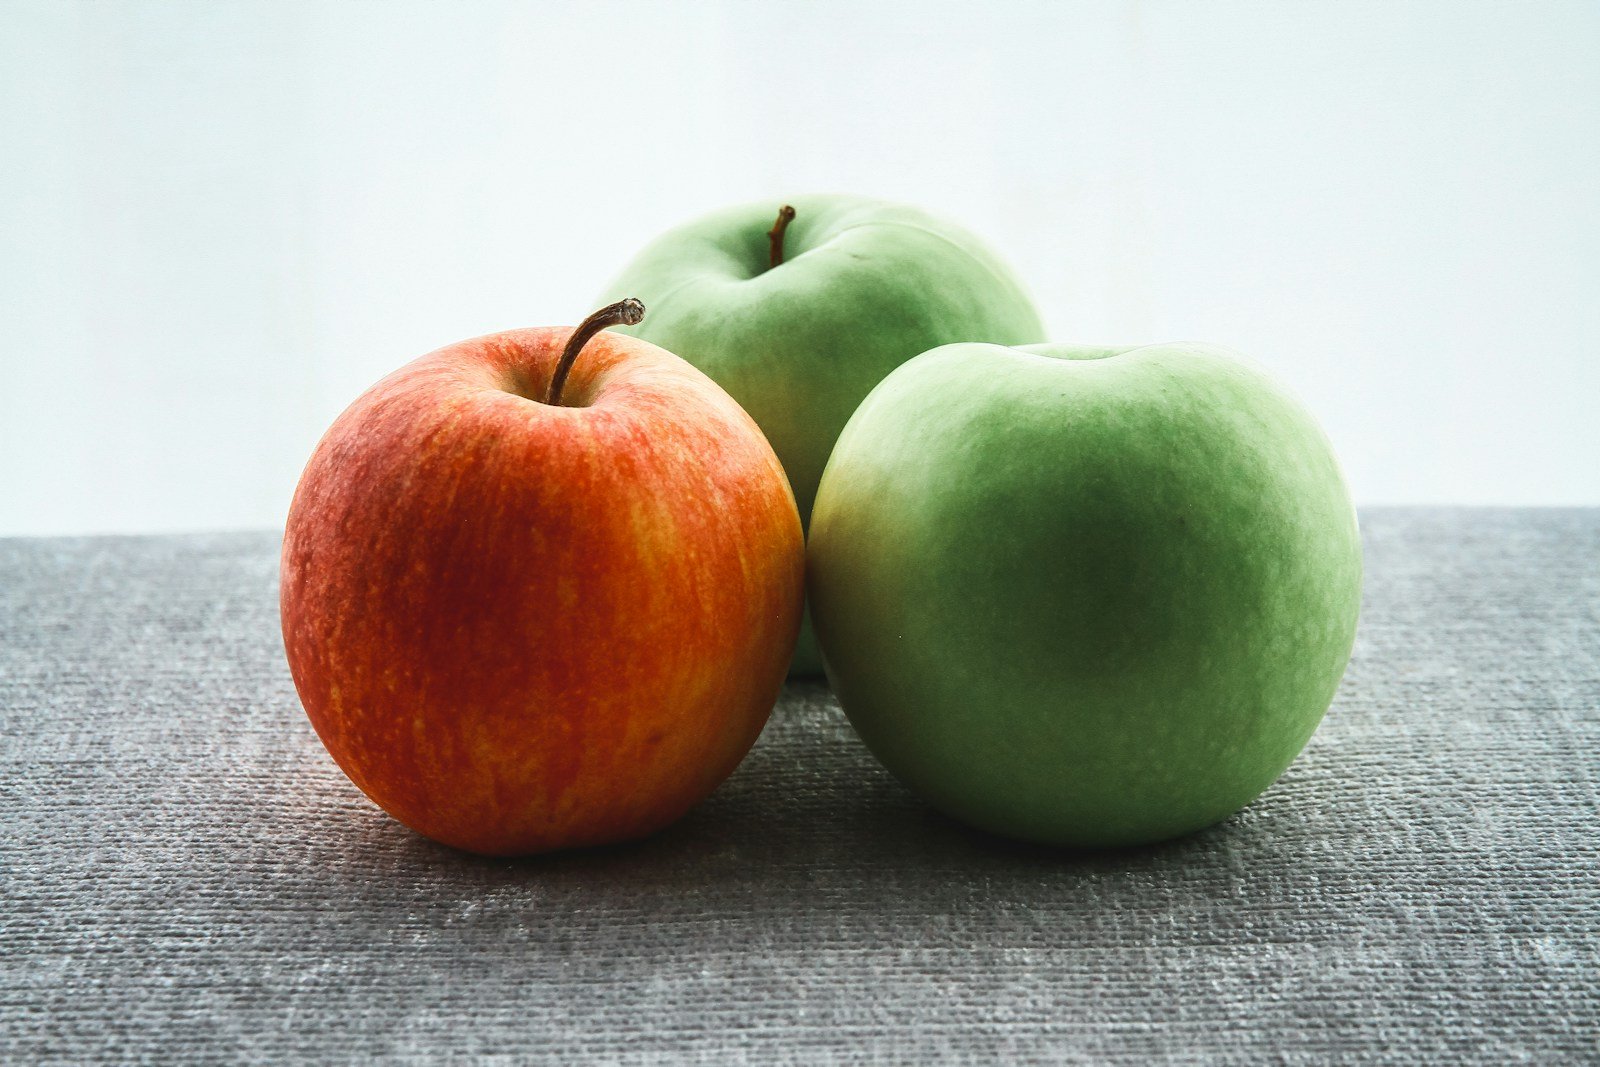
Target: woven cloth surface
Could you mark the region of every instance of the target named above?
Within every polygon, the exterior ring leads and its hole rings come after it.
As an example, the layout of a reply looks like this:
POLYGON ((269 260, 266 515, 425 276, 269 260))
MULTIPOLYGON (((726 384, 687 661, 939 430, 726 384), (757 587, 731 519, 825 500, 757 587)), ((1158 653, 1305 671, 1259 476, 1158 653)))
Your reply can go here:
POLYGON ((1092 855, 1016 846, 973 832, 928 810, 874 763, 823 685, 790 685, 757 747, 732 779, 680 824, 638 845, 521 861, 477 859, 422 840, 377 811, 335 768, 310 729, 289 681, 276 622, 276 534, 0 540, 0 1062, 35 1062, 685 1061, 1450 1062, 1594 1062, 1600 1051, 1600 511, 1401 510, 1364 513, 1368 576, 1357 651, 1335 704, 1305 753, 1260 800, 1216 828, 1164 846, 1092 855))

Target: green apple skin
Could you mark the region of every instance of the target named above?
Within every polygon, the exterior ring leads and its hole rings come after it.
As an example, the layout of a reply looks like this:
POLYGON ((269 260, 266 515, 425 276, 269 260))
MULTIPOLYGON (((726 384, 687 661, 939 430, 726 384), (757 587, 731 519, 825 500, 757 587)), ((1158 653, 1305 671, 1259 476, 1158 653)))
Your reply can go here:
MULTIPOLYGON (((917 354, 948 343, 978 341, 1009 345, 1042 341, 1045 333, 1031 301, 1012 274, 976 237, 957 226, 912 207, 857 196, 815 195, 765 201, 722 210, 668 232, 644 249, 607 290, 605 301, 637 296, 649 310, 642 324, 624 330, 677 354, 711 377, 755 419, 785 467, 804 523, 808 523, 819 480, 839 433, 860 402, 889 372, 917 354), (782 264, 771 268, 768 234, 785 203, 797 210, 784 235, 782 264)), ((822 669, 808 623, 803 628, 791 674, 816 674, 822 669)))
POLYGON ((1251 363, 1219 347, 1178 344, 1122 349, 1040 344, 1018 348, 965 344, 929 351, 893 372, 857 409, 832 454, 816 498, 808 547, 808 592, 829 678, 856 732, 889 770, 938 808, 979 828, 1027 840, 1074 847, 1115 847, 1154 842, 1207 827, 1243 807, 1270 785, 1301 751, 1331 702, 1353 648, 1363 563, 1356 515, 1329 442, 1302 406, 1251 363))

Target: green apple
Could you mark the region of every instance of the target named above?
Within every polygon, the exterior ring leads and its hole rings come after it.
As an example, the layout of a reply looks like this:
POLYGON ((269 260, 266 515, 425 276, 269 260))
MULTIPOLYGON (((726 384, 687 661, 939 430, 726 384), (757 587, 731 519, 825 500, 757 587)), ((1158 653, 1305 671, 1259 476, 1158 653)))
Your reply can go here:
MULTIPOLYGON (((627 331, 679 355, 715 380, 755 419, 782 461, 804 522, 808 522, 819 479, 841 429, 864 397, 894 368, 927 349, 963 340, 1023 345, 1045 337, 1038 315, 1013 274, 969 232, 914 208, 855 196, 817 195, 750 204, 721 211, 666 233, 643 250, 607 291, 640 299, 652 310, 642 324, 627 331)), ((821 666, 807 625, 803 627, 792 673, 816 674, 821 666)))
POLYGON ((808 546, 808 591, 828 675, 853 726, 885 766, 935 806, 980 828, 1033 841, 1084 847, 1133 845, 1176 836, 1218 822, 1262 793, 1300 752, 1328 708, 1349 658, 1358 616, 1362 567, 1356 515, 1328 440, 1302 406, 1254 365, 1221 348, 1182 344, 1129 348, 961 344, 926 352, 889 375, 859 407, 838 441, 817 493, 808 546))

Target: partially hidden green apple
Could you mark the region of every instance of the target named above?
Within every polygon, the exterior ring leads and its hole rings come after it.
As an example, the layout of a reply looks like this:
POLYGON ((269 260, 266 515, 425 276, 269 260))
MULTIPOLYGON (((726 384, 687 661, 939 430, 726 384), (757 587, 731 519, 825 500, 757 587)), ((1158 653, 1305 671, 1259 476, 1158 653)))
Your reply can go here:
MULTIPOLYGON (((912 207, 854 196, 814 195, 731 207, 670 231, 645 248, 610 287, 606 301, 637 295, 651 310, 644 322, 628 331, 684 358, 718 383, 752 416, 780 457, 804 522, 808 522, 816 488, 837 436, 862 399, 896 366, 933 347, 966 340, 1019 345, 1044 339, 1039 317, 1013 274, 972 233, 912 207)), ((804 625, 791 673, 816 674, 821 668, 808 625, 804 625)))
POLYGON ((859 736, 892 772, 937 807, 980 828, 1024 839, 1080 847, 1124 846, 1169 838, 1218 822, 1262 793, 1301 751, 1329 706, 1352 651, 1363 568, 1356 516, 1330 444, 1303 407, 1254 365, 1221 348, 1171 344, 1128 349, 1046 346, 951 345, 922 355, 890 374, 859 407, 837 443, 815 499, 808 549, 808 594, 830 681, 859 736))

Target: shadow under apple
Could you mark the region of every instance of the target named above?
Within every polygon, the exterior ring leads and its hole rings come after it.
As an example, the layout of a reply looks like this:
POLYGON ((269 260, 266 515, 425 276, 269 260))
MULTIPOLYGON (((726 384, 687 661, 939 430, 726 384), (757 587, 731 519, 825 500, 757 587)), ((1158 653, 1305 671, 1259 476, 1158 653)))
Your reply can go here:
POLYGON ((818 683, 790 683, 760 742, 733 777, 678 824, 639 842, 517 859, 498 859, 459 852, 416 835, 361 800, 358 813, 342 805, 312 831, 329 836, 314 874, 333 893, 360 898, 364 910, 377 915, 423 904, 444 913, 506 922, 506 911, 537 913, 549 936, 564 937, 561 916, 635 924, 671 941, 671 929, 712 926, 736 940, 803 921, 835 934, 892 939, 954 936, 980 923, 1005 942, 1042 924, 1062 924, 1080 930, 1131 923, 1160 925, 1164 936, 1184 941, 1216 936, 1206 922, 1184 923, 1215 912, 1219 901, 1271 899, 1280 890, 1268 875, 1307 862, 1329 869, 1321 808, 1295 804, 1297 769, 1245 811, 1207 830, 1157 845, 1111 851, 1064 850, 1007 840, 968 827, 930 808, 882 769, 855 736, 830 692, 818 683))

